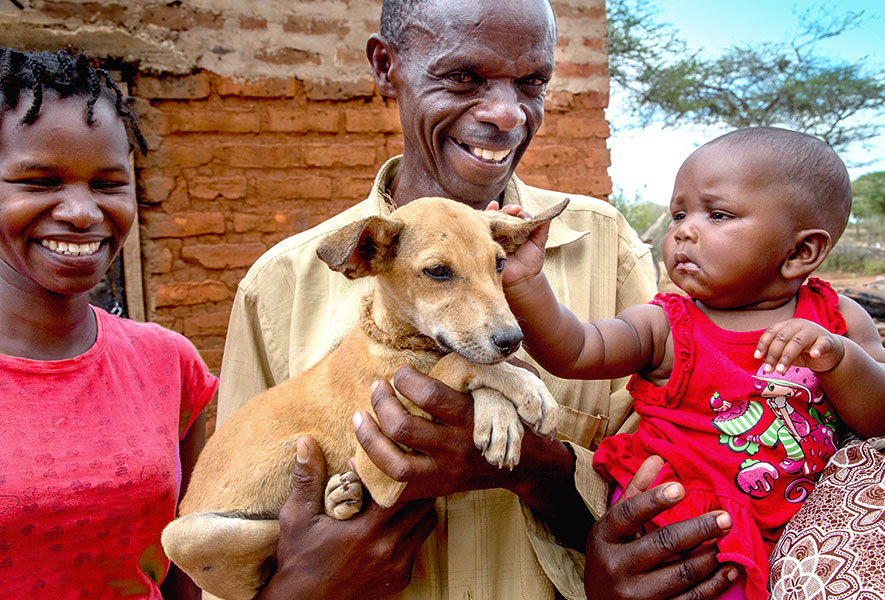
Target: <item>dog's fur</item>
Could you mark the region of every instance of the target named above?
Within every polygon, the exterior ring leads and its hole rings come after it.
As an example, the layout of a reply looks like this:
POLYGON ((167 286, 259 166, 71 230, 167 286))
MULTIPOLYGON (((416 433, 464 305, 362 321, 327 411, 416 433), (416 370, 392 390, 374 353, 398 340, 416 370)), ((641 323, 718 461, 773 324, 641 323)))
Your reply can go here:
MULTIPOLYGON (((386 217, 370 217, 334 232, 316 252, 331 268, 351 278, 375 276, 373 291, 366 297, 362 319, 337 348, 316 365, 248 401, 209 440, 196 465, 180 509, 181 516, 164 529, 162 541, 167 554, 203 589, 228 600, 247 600, 255 596, 273 568, 280 523, 276 519, 290 492, 298 437, 310 434, 323 450, 332 477, 326 489, 326 513, 337 518, 349 518, 361 508, 361 480, 377 503, 390 507, 406 486, 389 478, 373 464, 356 440, 350 420, 356 411, 371 410, 369 388, 376 379, 390 380, 398 367, 407 363, 459 390, 473 393, 475 418, 474 441, 491 463, 512 468, 518 461, 523 430, 520 418, 542 436, 553 433, 557 406, 541 381, 528 371, 502 362, 518 348, 523 337, 503 295, 499 269, 506 254, 527 240, 535 229, 563 211, 567 201, 529 221, 496 212, 480 212, 448 199, 427 198, 413 201, 386 217), (352 457, 359 480, 347 464, 352 457)), ((406 401, 410 412, 424 414, 416 407, 406 401)))

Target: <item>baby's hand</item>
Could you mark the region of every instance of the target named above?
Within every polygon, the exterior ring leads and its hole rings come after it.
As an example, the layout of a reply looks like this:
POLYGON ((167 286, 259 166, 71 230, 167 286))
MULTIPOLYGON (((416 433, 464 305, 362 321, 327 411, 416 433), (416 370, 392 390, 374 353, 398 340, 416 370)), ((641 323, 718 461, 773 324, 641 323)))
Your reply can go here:
MULTIPOLYGON (((539 274, 543 265, 545 253, 545 246, 549 229, 549 222, 539 227, 526 242, 512 253, 508 255, 502 273, 503 288, 507 288, 527 280, 539 274)), ((514 203, 500 208, 500 212, 526 220, 530 220, 533 216, 514 203)), ((491 201, 486 208, 487 211, 499 211, 499 205, 497 201, 491 201)))
POLYGON ((803 319, 794 318, 777 323, 766 330, 760 338, 754 355, 757 359, 765 357, 765 373, 774 370, 784 374, 791 365, 804 366, 816 372, 828 371, 838 365, 844 355, 844 347, 839 336, 831 333, 819 325, 803 319))

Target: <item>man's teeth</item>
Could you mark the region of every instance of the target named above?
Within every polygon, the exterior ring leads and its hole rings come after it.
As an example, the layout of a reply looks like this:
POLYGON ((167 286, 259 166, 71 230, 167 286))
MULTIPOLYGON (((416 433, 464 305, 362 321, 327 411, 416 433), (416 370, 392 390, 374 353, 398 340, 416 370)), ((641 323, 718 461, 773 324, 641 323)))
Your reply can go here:
POLYGON ((508 156, 511 150, 506 150, 494 151, 489 149, 485 149, 477 147, 472 147, 474 155, 487 161, 500 162, 508 156))
POLYGON ((71 256, 83 256, 95 254, 99 248, 102 242, 93 242, 84 244, 80 244, 51 240, 42 240, 41 244, 52 251, 58 253, 71 256))

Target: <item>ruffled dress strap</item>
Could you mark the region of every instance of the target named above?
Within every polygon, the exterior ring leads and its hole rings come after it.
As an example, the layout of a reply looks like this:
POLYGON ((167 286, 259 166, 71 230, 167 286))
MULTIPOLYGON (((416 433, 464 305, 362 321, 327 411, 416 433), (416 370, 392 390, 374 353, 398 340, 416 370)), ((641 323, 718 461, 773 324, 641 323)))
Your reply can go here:
POLYGON ((674 361, 672 373, 667 384, 663 386, 658 386, 636 375, 631 378, 627 387, 633 397, 653 405, 675 407, 684 396, 688 386, 691 373, 694 367, 696 349, 692 339, 693 323, 688 304, 692 301, 688 297, 673 293, 658 293, 649 304, 661 306, 665 311, 670 327, 674 350, 674 361))
POLYGON ((800 292, 804 292, 816 298, 817 302, 815 302, 819 310, 819 317, 822 319, 821 324, 830 331, 838 335, 844 335, 847 330, 845 320, 838 307, 840 301, 839 296, 831 284, 819 278, 813 277, 808 279, 806 284, 800 292))

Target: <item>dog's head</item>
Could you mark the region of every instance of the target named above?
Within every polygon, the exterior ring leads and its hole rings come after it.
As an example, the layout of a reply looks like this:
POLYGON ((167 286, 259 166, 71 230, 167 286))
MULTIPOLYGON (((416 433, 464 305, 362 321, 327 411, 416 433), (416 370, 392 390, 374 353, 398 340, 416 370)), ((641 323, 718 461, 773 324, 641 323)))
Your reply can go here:
POLYGON ((407 327, 433 339, 443 351, 454 351, 473 362, 494 363, 505 359, 519 348, 523 335, 508 307, 501 285, 501 273, 506 255, 524 243, 538 227, 560 214, 567 204, 567 200, 533 219, 524 220, 497 212, 478 211, 454 201, 440 198, 420 198, 396 210, 388 217, 373 216, 351 224, 332 234, 317 251, 318 255, 332 269, 352 278, 375 276, 375 317, 387 327, 407 327))

